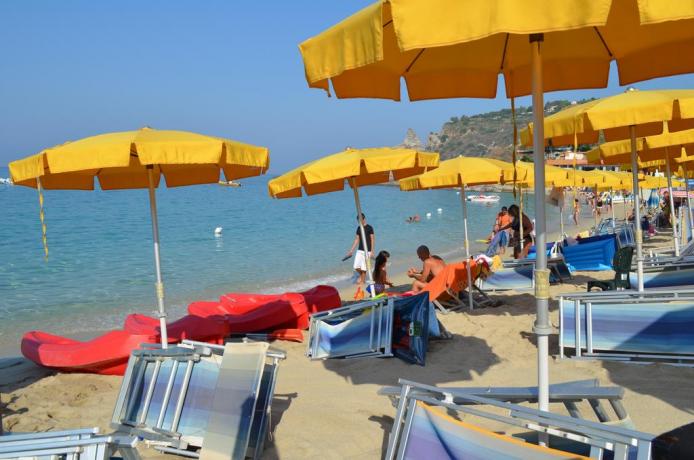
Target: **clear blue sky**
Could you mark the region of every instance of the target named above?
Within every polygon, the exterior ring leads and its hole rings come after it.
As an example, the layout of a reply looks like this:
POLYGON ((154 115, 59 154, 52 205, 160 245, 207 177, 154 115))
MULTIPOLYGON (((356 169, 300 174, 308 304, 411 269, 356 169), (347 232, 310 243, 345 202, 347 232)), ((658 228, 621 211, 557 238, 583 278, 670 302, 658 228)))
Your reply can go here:
MULTIPOLYGON (((501 87, 495 100, 469 99, 408 103, 368 100, 339 100, 327 97, 321 90, 308 90, 297 44, 365 6, 373 0, 335 1, 318 0, 210 1, 65 1, 5 0, 0 3, 0 47, 3 65, 0 74, 0 161, 2 165, 52 145, 104 132, 135 129, 146 125, 163 129, 179 129, 223 136, 270 147, 274 174, 300 163, 347 147, 394 145, 402 141, 407 127, 413 127, 422 138, 454 115, 472 114, 510 106, 501 87)), ((638 88, 694 88, 694 75, 638 83, 638 88)), ((613 70, 609 89, 548 94, 547 99, 601 96, 621 91, 613 70)), ((530 105, 527 97, 518 104, 530 105)))

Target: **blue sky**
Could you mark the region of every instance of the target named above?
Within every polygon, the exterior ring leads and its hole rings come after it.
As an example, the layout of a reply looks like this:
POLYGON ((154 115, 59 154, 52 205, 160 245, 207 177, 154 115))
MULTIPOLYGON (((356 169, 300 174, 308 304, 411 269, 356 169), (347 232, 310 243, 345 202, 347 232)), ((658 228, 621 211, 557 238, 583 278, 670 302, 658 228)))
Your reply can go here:
MULTIPOLYGON (((401 142, 408 127, 413 127, 422 138, 451 117, 509 107, 501 87, 497 100, 467 99, 405 103, 370 100, 339 100, 327 97, 322 91, 307 89, 297 44, 370 3, 370 0, 338 1, 315 0, 215 1, 63 1, 5 0, 0 3, 0 48, 3 61, 0 79, 0 165, 58 143, 104 132, 135 129, 146 125, 164 129, 180 129, 228 137, 270 147, 273 173, 280 173, 300 163, 348 147, 391 145, 401 142)), ((621 91, 613 71, 608 89, 551 93, 545 99, 599 97, 621 91)), ((637 84, 637 88, 694 88, 694 76, 688 75, 637 84)), ((526 97, 518 104, 530 105, 526 97)))

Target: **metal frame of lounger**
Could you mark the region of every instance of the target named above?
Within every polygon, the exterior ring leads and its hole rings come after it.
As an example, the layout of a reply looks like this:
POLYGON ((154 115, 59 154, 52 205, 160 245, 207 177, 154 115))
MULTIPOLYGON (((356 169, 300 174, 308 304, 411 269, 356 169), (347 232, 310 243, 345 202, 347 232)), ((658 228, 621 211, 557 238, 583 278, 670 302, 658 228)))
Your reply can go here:
MULTIPOLYGON (((549 403, 562 403, 570 416, 575 418, 584 419, 579 407, 580 402, 587 401, 596 419, 602 423, 616 424, 628 428, 632 427, 632 422, 622 403, 624 392, 622 387, 601 387, 597 378, 549 385, 549 403), (601 401, 608 401, 617 420, 612 420, 601 401)), ((419 387, 413 392, 438 399, 444 394, 451 395, 453 404, 470 404, 467 400, 458 398, 458 395, 474 395, 514 404, 525 403, 535 404, 538 400, 538 392, 537 387, 437 387, 435 392, 419 387)), ((401 386, 387 386, 378 390, 379 395, 389 397, 396 408, 401 394, 401 386)))
POLYGON ((592 308, 594 304, 609 303, 623 303, 626 309, 630 304, 649 303, 665 303, 679 301, 690 301, 694 303, 694 289, 685 289, 660 288, 641 291, 629 290, 563 294, 559 298, 559 353, 560 359, 568 358, 577 359, 601 359, 606 360, 649 363, 657 362, 674 365, 685 366, 694 366, 694 355, 617 352, 608 352, 595 350, 593 346, 593 325, 592 308), (564 301, 573 302, 574 316, 574 355, 570 356, 566 353, 564 343, 565 334, 563 321, 564 313, 564 301), (582 344, 581 326, 582 322, 582 310, 585 310, 585 325, 586 345, 582 344))
MULTIPOLYGON (((568 280, 571 280, 573 277, 564 257, 561 253, 557 253, 557 254, 547 259, 547 266, 561 283, 568 280)), ((519 259, 521 260, 505 261, 504 262, 503 268, 513 268, 521 266, 535 265, 535 260, 531 259, 519 259)))
MULTIPOLYGON (((142 348, 132 351, 115 406, 111 422, 111 426, 118 431, 138 436, 148 440, 158 450, 198 459, 200 453, 188 450, 190 446, 204 449, 205 435, 201 437, 184 435, 178 431, 194 367, 204 358, 224 359, 226 346, 187 340, 183 340, 180 345, 162 349, 160 344, 143 344, 142 348), (151 426, 146 424, 154 392, 159 385, 163 385, 164 391, 161 405, 155 425, 151 426), (165 360, 173 360, 171 371, 167 377, 158 374, 165 360), (152 374, 146 389, 144 383, 147 365, 154 363, 152 374), (175 384, 178 368, 185 366, 182 382, 177 389, 175 384), (138 392, 132 390, 142 388, 144 398, 141 411, 137 409, 138 399, 138 392), (173 414, 167 425, 166 420, 170 401, 176 401, 173 414)), ((280 360, 286 359, 286 354, 280 350, 268 348, 265 352, 265 360, 255 392, 254 411, 249 420, 247 447, 244 451, 246 456, 255 459, 260 458, 271 423, 271 405, 280 360)), ((219 375, 215 392, 219 390, 219 375)), ((220 364, 220 371, 224 365, 223 360, 220 364)))
MULTIPOLYGON (((538 410, 471 394, 466 394, 400 379, 401 391, 394 422, 385 456, 385 460, 402 459, 405 454, 417 402, 422 402, 432 406, 438 406, 449 410, 495 422, 500 422, 513 427, 530 430, 542 438, 552 437, 568 440, 590 449, 590 458, 601 459, 606 451, 612 452, 614 460, 627 460, 630 452, 636 450, 636 460, 647 460, 651 458, 651 444, 653 435, 619 427, 538 410), (508 411, 508 415, 501 415, 498 409, 508 411), (490 406, 487 410, 483 406, 490 406)), ((500 446, 504 446, 505 441, 500 441, 500 446)), ((512 439, 520 440, 523 438, 513 437, 512 439)))
POLYGON ((392 349, 392 344, 394 309, 394 299, 387 297, 381 297, 347 306, 312 314, 310 320, 307 348, 305 355, 312 360, 335 358, 389 357, 393 356, 392 349), (327 320, 338 320, 343 317, 349 319, 370 310, 371 317, 368 346, 362 351, 355 353, 329 353, 322 357, 319 352, 320 338, 320 322, 327 320), (384 330, 383 326, 384 320, 386 325, 384 330))
POLYGON ((99 428, 92 428, 50 432, 15 434, 7 434, 0 437, 0 459, 47 460, 59 458, 67 460, 108 460, 117 453, 125 460, 139 460, 140 456, 135 447, 139 441, 136 437, 115 434, 111 435, 99 435, 99 428))

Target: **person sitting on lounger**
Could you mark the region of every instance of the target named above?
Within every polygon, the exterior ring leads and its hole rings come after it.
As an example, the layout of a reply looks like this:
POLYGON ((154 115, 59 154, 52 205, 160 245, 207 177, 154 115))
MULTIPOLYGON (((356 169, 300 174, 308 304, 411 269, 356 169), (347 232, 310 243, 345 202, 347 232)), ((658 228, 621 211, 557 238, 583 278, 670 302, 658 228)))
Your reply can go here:
POLYGON ((419 293, 426 285, 432 279, 445 267, 445 262, 440 257, 431 255, 428 247, 424 245, 417 247, 417 255, 423 263, 422 271, 418 271, 414 268, 410 268, 407 273, 408 277, 413 278, 412 290, 419 293))

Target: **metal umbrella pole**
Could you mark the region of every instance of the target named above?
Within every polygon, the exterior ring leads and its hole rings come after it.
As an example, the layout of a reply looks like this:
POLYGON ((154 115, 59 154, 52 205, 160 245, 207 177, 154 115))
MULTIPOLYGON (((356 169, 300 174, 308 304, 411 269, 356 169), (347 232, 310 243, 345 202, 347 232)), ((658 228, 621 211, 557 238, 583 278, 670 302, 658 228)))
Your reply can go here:
POLYGON ((519 243, 520 251, 522 254, 524 247, 523 222, 523 188, 522 185, 519 189, 519 212, 520 216, 519 217, 520 221, 519 232, 519 243))
POLYGON ((155 188, 154 183, 154 178, 153 165, 148 165, 147 168, 149 188, 149 194, 151 217, 152 228, 154 247, 154 256, 156 275, 156 284, 155 284, 158 306, 158 314, 160 325, 160 332, 162 349, 166 349, 168 345, 168 338, 166 320, 166 315, 164 299, 164 287, 161 272, 159 235, 155 188))
POLYGON ((549 400, 548 337, 552 330, 548 319, 549 282, 549 271, 547 267, 546 238, 545 193, 544 142, 544 115, 543 92, 541 46, 544 38, 544 34, 531 34, 529 38, 532 57, 532 100, 534 129, 533 134, 535 210, 536 216, 536 263, 534 276, 535 280, 535 293, 537 309, 537 316, 533 329, 537 337, 538 357, 538 399, 539 409, 543 411, 549 411, 549 400))
POLYGON ((690 234, 693 239, 694 237, 694 212, 692 209, 692 200, 690 196, 689 175, 686 168, 684 168, 684 172, 685 188, 687 196, 687 202, 689 222, 690 234))
POLYGON ((612 220, 612 224, 613 230, 616 230, 616 219, 615 212, 614 189, 610 187, 610 204, 612 220))
POLYGON ((673 233, 674 251, 676 257, 680 257, 680 247, 677 228, 678 223, 676 217, 674 205, 674 199, 673 195, 670 162, 669 150, 670 149, 666 148, 666 169, 668 192, 669 196, 670 214, 670 219, 673 233))
POLYGON ((366 238, 365 231, 361 217, 362 215, 362 210, 356 180, 353 176, 351 179, 351 183, 354 195, 357 214, 357 218, 360 230, 360 235, 364 246, 365 262, 367 270, 367 278, 368 289, 372 297, 376 296, 372 270, 371 267, 370 254, 373 250, 366 238))
POLYGON ((594 223, 596 231, 597 231, 598 223, 598 212, 597 208, 598 194, 598 189, 597 184, 594 188, 593 197, 593 209, 594 223))
POLYGON ((468 285, 468 293, 469 309, 474 310, 472 279, 470 263, 471 258, 469 245, 468 230, 468 219, 466 199, 466 195, 465 184, 461 182, 461 196, 463 213, 464 233, 464 239, 466 258, 466 266, 468 285))
POLYGON ((643 238, 641 225, 640 208, 640 197, 638 179, 637 151, 635 125, 630 125, 631 153, 632 185, 634 212, 634 220, 636 244, 637 274, 637 283, 639 292, 644 291, 643 259, 643 238))

